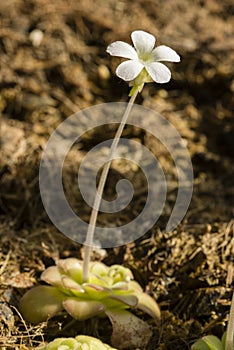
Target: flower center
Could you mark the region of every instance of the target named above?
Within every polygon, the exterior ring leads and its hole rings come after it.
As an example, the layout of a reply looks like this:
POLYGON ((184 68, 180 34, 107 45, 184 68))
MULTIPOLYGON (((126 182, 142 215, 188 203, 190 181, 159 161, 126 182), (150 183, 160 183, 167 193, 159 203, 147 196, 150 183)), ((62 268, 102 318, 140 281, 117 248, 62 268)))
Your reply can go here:
POLYGON ((152 56, 152 52, 138 52, 138 58, 141 63, 143 63, 143 64, 152 62, 153 58, 152 56))

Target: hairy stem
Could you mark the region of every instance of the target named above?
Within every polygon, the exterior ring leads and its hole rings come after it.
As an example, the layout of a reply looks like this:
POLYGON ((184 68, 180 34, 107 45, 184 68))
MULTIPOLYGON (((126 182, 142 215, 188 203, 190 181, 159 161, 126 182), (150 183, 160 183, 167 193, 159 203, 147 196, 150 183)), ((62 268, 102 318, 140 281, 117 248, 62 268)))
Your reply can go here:
POLYGON ((104 166, 101 174, 92 210, 86 237, 84 252, 83 273, 83 282, 87 281, 88 277, 88 273, 89 267, 90 257, 92 249, 94 232, 95 230, 97 218, 100 207, 102 197, 104 188, 113 157, 119 142, 122 133, 132 108, 135 100, 139 90, 136 90, 131 97, 128 104, 121 121, 112 143, 109 153, 107 161, 104 166))
POLYGON ((230 310, 229 317, 229 319, 227 329, 226 343, 225 350, 233 350, 234 346, 233 347, 234 329, 234 291, 233 293, 230 310))

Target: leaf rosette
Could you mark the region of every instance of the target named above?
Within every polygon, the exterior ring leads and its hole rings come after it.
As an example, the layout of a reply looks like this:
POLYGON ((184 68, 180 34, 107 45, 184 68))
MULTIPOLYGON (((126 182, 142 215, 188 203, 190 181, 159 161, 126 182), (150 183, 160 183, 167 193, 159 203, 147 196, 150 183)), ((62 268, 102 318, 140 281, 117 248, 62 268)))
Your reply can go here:
POLYGON ((85 320, 95 316, 108 316, 113 326, 112 340, 112 344, 123 348, 130 345, 137 346, 141 346, 147 344, 152 333, 149 325, 138 317, 129 312, 128 309, 139 309, 147 313, 157 321, 160 317, 160 311, 158 306, 154 299, 144 292, 139 284, 133 280, 132 272, 127 268, 120 265, 113 265, 109 267, 100 262, 91 262, 89 268, 89 274, 87 282, 82 282, 82 261, 74 258, 63 259, 58 261, 56 266, 51 266, 44 271, 41 276, 41 280, 50 285, 42 285, 35 287, 27 292, 22 298, 20 304, 20 309, 25 320, 31 323, 36 324, 46 320, 65 310, 74 318, 78 320, 85 320), (120 339, 120 334, 124 333, 124 337, 120 339))
POLYGON ((81 335, 80 335, 73 338, 58 338, 54 340, 48 344, 42 347, 37 348, 37 350, 117 350, 110 346, 101 342, 99 339, 93 337, 81 335))

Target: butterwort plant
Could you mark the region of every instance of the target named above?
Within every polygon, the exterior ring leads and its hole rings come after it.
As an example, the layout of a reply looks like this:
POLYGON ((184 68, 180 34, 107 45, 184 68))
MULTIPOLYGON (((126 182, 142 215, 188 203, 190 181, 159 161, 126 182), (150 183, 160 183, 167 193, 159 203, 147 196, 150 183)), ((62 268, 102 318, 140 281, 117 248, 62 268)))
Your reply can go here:
POLYGON ((131 88, 129 95, 130 99, 111 145, 108 157, 102 170, 90 217, 85 244, 83 261, 73 258, 58 261, 56 266, 51 266, 43 272, 41 278, 48 285, 42 285, 29 290, 23 297, 20 304, 21 312, 26 320, 33 323, 44 321, 65 309, 74 319, 84 320, 94 316, 108 316, 114 328, 111 339, 112 345, 121 349, 128 347, 143 347, 147 345, 152 334, 149 324, 129 311, 129 309, 138 309, 149 314, 157 321, 160 317, 159 307, 153 298, 143 291, 139 284, 134 280, 130 270, 120 265, 107 266, 103 263, 90 261, 97 218, 106 181, 113 157, 116 151, 121 136, 138 93, 142 91, 145 83, 154 82, 162 84, 168 82, 171 77, 170 70, 160 61, 180 62, 180 57, 176 52, 167 46, 161 45, 155 48, 156 39, 153 35, 139 29, 131 34, 133 45, 120 41, 114 42, 107 47, 107 51, 110 55, 129 59, 117 66, 116 75, 128 83, 131 88))
POLYGON ((105 344, 98 339, 93 337, 81 335, 80 335, 73 338, 57 338, 51 342, 44 346, 40 346, 35 350, 117 350, 106 344, 105 344))
POLYGON ((171 75, 170 71, 161 61, 180 62, 180 56, 173 50, 167 46, 163 45, 154 48, 156 40, 154 36, 142 30, 138 30, 131 33, 131 36, 134 47, 122 41, 118 41, 114 42, 107 47, 107 51, 110 55, 130 59, 127 61, 123 62, 117 67, 116 72, 117 76, 129 83, 132 88, 129 94, 130 99, 114 138, 111 146, 108 158, 103 168, 100 178, 97 191, 92 209, 87 233, 85 249, 83 278, 87 280, 88 270, 88 265, 90 260, 90 256, 93 244, 93 239, 96 223, 104 188, 111 163, 111 161, 118 145, 122 132, 127 122, 130 113, 138 93, 142 91, 145 83, 153 82, 160 83, 160 84, 169 82, 171 75))
POLYGON ((192 345, 191 350, 234 350, 233 344, 231 348, 230 346, 231 345, 227 343, 227 334, 226 331, 220 340, 217 336, 211 335, 209 335, 205 336, 198 340, 192 345))
POLYGON ((207 335, 198 340, 192 345, 191 350, 225 350, 225 341, 224 336, 221 340, 217 337, 213 335, 207 335))
POLYGON ((233 292, 230 310, 228 323, 227 330, 223 335, 221 339, 221 340, 217 337, 213 335, 208 335, 196 341, 192 346, 191 350, 234 350, 234 294, 233 292))
POLYGON ((161 316, 157 303, 147 294, 143 292, 139 284, 134 280, 130 270, 120 265, 113 265, 109 267, 100 262, 90 262, 89 269, 88 280, 83 282, 82 273, 82 261, 75 258, 60 259, 55 266, 51 266, 42 273, 41 280, 51 285, 42 285, 35 287, 27 292, 21 300, 20 307, 22 314, 27 321, 34 324, 42 322, 64 310, 68 313, 75 319, 82 321, 95 316, 106 316, 110 319, 113 329, 111 341, 114 346, 121 348, 146 345, 151 337, 151 330, 147 323, 129 312, 129 308, 142 310, 157 320, 161 316))

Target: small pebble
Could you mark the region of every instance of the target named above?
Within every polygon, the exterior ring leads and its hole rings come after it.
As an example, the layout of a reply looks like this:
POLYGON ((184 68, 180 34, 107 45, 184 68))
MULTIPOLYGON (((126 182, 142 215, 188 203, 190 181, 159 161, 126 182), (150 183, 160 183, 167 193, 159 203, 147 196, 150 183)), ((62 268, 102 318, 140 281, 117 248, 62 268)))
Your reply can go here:
POLYGON ((99 65, 98 68, 98 72, 99 78, 103 81, 105 81, 109 79, 110 77, 110 72, 107 66, 106 66, 102 64, 103 65, 99 65))
POLYGON ((41 30, 37 29, 33 30, 29 35, 29 38, 32 43, 33 46, 35 47, 39 47, 43 39, 44 34, 43 33, 41 30))

